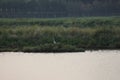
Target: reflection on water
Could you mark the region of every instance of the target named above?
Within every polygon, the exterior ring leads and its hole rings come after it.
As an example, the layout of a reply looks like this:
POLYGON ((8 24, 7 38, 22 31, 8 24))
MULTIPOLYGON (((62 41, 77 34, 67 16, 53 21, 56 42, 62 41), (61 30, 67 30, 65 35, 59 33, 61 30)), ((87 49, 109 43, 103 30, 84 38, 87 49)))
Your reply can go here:
POLYGON ((118 50, 112 50, 110 51, 87 51, 84 53, 76 53, 58 54, 32 54, 14 53, 10 52, 6 53, 1 53, 0 56, 0 80, 120 80, 120 51, 118 50))

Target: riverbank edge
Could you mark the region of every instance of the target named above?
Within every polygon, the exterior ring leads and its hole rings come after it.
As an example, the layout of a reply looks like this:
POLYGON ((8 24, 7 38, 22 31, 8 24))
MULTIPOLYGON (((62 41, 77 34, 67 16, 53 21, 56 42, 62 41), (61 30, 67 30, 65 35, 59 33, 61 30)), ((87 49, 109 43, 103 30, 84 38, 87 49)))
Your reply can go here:
POLYGON ((85 49, 87 50, 84 49, 80 51, 62 51, 56 52, 58 51, 54 52, 56 51, 49 51, 51 52, 45 51, 34 52, 36 51, 32 52, 34 51, 22 51, 18 50, 20 51, 10 50, 3 50, 5 51, 0 50, 0 53, 13 52, 14 54, 14 52, 27 53, 43 53, 47 54, 51 53, 49 54, 54 53, 74 53, 75 52, 76 53, 90 51, 95 51, 108 50, 120 50, 120 49, 117 49, 114 48, 110 49, 85 49))

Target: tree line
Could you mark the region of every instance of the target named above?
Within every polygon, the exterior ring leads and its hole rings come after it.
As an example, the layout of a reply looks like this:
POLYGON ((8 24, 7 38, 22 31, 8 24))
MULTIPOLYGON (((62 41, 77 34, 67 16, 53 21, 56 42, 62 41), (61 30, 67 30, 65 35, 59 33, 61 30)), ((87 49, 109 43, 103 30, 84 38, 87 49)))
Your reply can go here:
POLYGON ((70 17, 87 16, 113 16, 120 15, 120 0, 0 0, 0 17, 70 17))

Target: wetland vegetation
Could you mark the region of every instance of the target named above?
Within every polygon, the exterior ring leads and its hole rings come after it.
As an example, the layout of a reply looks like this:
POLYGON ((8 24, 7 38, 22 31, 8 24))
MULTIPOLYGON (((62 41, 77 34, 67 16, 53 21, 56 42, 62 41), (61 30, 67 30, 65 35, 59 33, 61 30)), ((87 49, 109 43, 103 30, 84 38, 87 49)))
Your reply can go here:
POLYGON ((77 52, 84 51, 90 49, 120 49, 120 17, 82 17, 80 18, 49 18, 44 19, 32 18, 24 19, 26 18, 18 18, 14 19, 2 18, 0 20, 0 50, 1 52, 12 51, 32 52, 77 52))

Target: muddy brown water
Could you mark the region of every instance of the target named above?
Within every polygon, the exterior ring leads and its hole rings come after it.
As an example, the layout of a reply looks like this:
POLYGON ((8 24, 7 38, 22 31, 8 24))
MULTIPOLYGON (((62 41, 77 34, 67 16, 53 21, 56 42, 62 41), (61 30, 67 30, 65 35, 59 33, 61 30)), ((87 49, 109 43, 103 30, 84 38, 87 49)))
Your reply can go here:
POLYGON ((120 50, 100 50, 98 51, 89 51, 77 53, 73 53, 51 54, 53 53, 49 54, 40 53, 42 54, 36 53, 38 54, 29 53, 25 53, 25 54, 21 52, 17 53, 18 52, 8 52, 0 53, 0 80, 120 80, 120 50))

